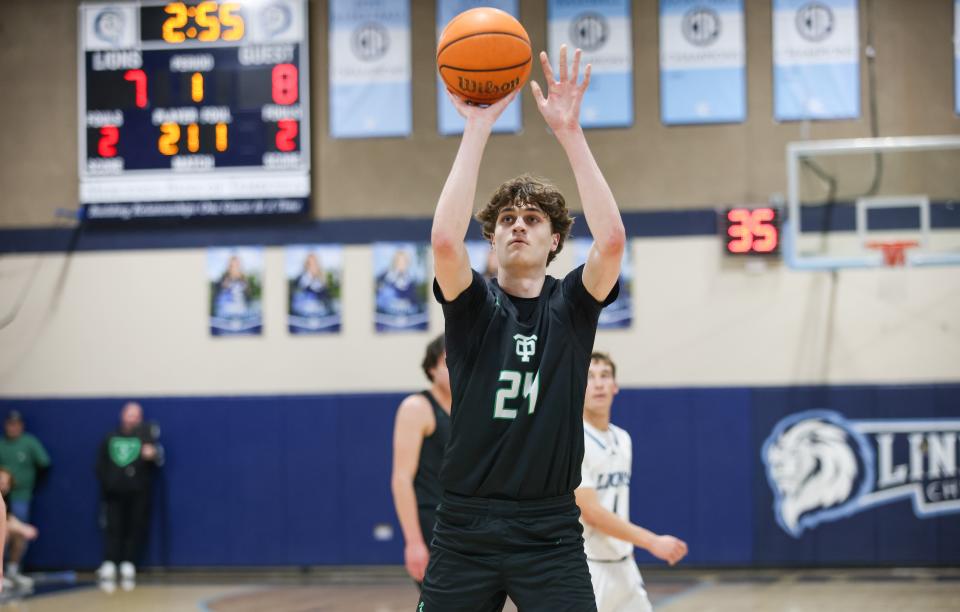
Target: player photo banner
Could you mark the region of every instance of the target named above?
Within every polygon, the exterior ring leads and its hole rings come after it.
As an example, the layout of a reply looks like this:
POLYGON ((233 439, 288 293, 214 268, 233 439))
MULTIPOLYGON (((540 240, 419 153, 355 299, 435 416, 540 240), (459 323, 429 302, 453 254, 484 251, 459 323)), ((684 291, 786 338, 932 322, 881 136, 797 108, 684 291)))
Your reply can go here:
MULTIPOLYGON (((632 278, 631 251, 629 241, 627 246, 624 250, 621 266, 619 294, 616 300, 602 310, 599 317, 598 329, 625 329, 632 326, 632 278)), ((586 261, 594 240, 582 238, 572 240, 574 262, 576 266, 583 265, 586 261)))
POLYGON ((288 290, 288 329, 291 334, 318 334, 339 332, 341 327, 341 294, 343 267, 343 248, 338 245, 319 246, 315 245, 293 245, 287 247, 285 254, 285 267, 288 290))
MULTIPOLYGON (((623 127, 633 125, 633 111, 631 11, 629 0, 548 0, 548 53, 557 71, 560 45, 566 44, 572 53, 568 57, 571 61, 573 49, 580 48, 583 52, 580 70, 588 63, 592 64, 591 82, 581 104, 581 125, 586 128, 623 127)), ((535 60, 534 75, 543 85, 541 72, 535 60)))
POLYGON ((330 134, 336 138, 408 136, 412 131, 411 88, 410 13, 409 0, 331 0, 329 32, 330 68, 330 134))
MULTIPOLYGON (((437 17, 436 40, 438 41, 445 26, 452 18, 464 11, 480 7, 490 7, 502 10, 517 18, 519 17, 518 0, 437 0, 437 17)), ((465 122, 451 103, 445 86, 437 72, 438 132, 443 135, 457 135, 463 132, 465 122)), ((521 97, 519 94, 514 101, 506 108, 493 127, 493 132, 506 133, 516 133, 522 128, 521 107, 521 97)))
POLYGON ((858 12, 856 0, 773 0, 774 111, 776 120, 834 119, 855 118, 860 114, 858 43, 858 12))
POLYGON ((660 0, 660 29, 661 119, 665 125, 740 122, 746 119, 746 88, 743 0, 660 0))
POLYGON ((234 247, 232 248, 210 248, 207 254, 207 277, 210 294, 209 305, 210 331, 213 336, 241 335, 260 335, 262 331, 263 255, 262 247, 234 247))
POLYGON ((375 328, 377 332, 416 331, 425 331, 428 327, 428 310, 427 305, 428 291, 427 254, 429 245, 426 243, 385 242, 373 244, 375 305, 375 328))

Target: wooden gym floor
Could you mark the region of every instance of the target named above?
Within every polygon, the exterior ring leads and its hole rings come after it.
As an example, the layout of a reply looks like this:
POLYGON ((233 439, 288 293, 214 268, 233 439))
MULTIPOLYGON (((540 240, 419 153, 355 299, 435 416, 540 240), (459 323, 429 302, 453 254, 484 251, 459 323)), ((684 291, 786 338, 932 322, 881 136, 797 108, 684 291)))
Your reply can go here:
MULTIPOLYGON (((401 568, 329 568, 299 572, 147 572, 130 591, 119 588, 108 594, 93 584, 89 576, 80 576, 74 587, 47 594, 37 594, 20 599, 7 592, 0 601, 0 612, 407 612, 413 612, 417 596, 416 588, 406 579, 401 568)), ((697 570, 657 568, 643 571, 654 608, 664 612, 758 612, 943 611, 960 609, 960 568, 919 569, 767 570, 697 570)), ((38 591, 45 590, 43 576, 38 575, 38 591)), ((507 611, 517 610, 508 603, 507 611)))

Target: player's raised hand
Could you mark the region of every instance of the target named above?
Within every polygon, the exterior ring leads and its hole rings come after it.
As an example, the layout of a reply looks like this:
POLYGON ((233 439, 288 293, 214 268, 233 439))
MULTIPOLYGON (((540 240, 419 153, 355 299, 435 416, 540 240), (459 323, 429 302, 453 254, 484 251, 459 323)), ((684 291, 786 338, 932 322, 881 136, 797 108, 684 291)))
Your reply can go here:
POLYGON ((672 536, 666 535, 656 536, 648 551, 658 558, 665 561, 671 566, 676 564, 686 556, 688 549, 685 542, 672 536))
POLYGON ((555 77, 546 51, 539 54, 548 89, 546 98, 537 81, 531 80, 531 86, 536 103, 548 126, 556 133, 579 128, 579 120, 581 101, 590 81, 591 65, 587 64, 585 68, 582 82, 578 83, 582 51, 579 48, 575 50, 572 67, 568 73, 566 45, 561 45, 559 60, 559 73, 555 77))
POLYGON ((496 121, 505 109, 513 100, 516 96, 518 92, 516 90, 492 104, 486 106, 482 106, 469 103, 448 90, 448 95, 457 112, 467 121, 480 121, 487 125, 492 126, 496 121))
POLYGON ((417 582, 423 582, 429 559, 429 552, 425 544, 421 543, 407 544, 404 550, 404 555, 405 567, 409 575, 417 582))

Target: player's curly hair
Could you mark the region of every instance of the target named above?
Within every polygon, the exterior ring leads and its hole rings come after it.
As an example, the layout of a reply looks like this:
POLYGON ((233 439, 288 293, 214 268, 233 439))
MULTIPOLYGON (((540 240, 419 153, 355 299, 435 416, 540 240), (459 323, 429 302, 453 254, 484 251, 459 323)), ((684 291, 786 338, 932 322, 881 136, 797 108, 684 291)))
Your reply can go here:
POLYGON ((565 240, 569 237, 574 220, 567 209, 564 197, 554 185, 543 179, 524 174, 502 184, 495 192, 486 206, 476 214, 476 219, 481 223, 483 237, 489 241, 493 238, 498 215, 503 208, 512 205, 518 208, 533 207, 542 211, 550 220, 552 232, 560 234, 557 249, 548 255, 547 264, 551 262, 562 249, 565 240))

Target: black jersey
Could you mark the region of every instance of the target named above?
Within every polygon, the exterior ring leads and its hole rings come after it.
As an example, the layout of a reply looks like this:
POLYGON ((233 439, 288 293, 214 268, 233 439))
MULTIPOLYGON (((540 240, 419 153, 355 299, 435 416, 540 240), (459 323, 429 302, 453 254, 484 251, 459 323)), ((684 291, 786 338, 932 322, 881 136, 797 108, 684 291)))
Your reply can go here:
POLYGON ((451 420, 449 415, 443 409, 429 391, 423 391, 422 395, 426 397, 432 407, 436 424, 434 431, 431 435, 424 438, 421 448, 416 475, 414 481, 414 486, 418 508, 423 510, 433 511, 440 502, 442 491, 439 475, 444 454, 450 436, 451 420))
POLYGON ((513 298, 504 292, 494 280, 487 282, 475 271, 471 285, 452 301, 447 303, 435 281, 434 292, 444 309, 447 359, 453 400, 451 437, 441 472, 441 482, 445 489, 464 496, 524 500, 554 497, 571 493, 580 483, 583 448, 582 410, 589 364, 601 308, 615 300, 619 289, 616 285, 603 304, 594 299, 582 284, 583 265, 560 280, 547 275, 540 296, 532 301, 513 298), (527 316, 518 313, 517 302, 527 316))

